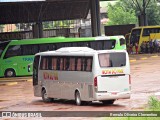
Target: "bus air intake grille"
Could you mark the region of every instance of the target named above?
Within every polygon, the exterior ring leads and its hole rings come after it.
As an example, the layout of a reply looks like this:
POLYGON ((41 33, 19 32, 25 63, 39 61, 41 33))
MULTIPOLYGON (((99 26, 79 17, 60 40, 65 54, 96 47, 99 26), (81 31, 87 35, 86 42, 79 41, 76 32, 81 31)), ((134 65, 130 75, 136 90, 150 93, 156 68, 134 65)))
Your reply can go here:
POLYGON ((92 85, 88 85, 88 92, 89 98, 93 98, 93 89, 92 85))

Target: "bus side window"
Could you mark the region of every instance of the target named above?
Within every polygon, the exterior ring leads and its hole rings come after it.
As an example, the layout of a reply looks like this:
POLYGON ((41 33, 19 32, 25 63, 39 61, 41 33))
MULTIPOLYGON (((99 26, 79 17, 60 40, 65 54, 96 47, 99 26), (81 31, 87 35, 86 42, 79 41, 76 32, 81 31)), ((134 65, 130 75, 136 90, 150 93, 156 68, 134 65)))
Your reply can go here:
POLYGON ((69 61, 69 57, 64 57, 64 70, 68 71, 69 70, 69 66, 70 62, 69 61))
POLYGON ((47 70, 48 68, 48 61, 47 57, 42 57, 41 60, 41 67, 39 67, 43 70, 47 70))
POLYGON ((56 50, 56 45, 54 44, 49 44, 49 51, 56 50))
POLYGON ((86 71, 92 71, 92 58, 88 58, 87 61, 86 67, 86 71))
POLYGON ((32 53, 33 55, 39 52, 38 45, 37 43, 36 45, 32 45, 32 53))
POLYGON ((51 68, 52 70, 56 70, 57 68, 57 58, 56 57, 52 57, 51 59, 52 63, 52 67, 51 68))
POLYGON ((38 47, 38 45, 23 45, 21 46, 22 50, 22 55, 33 55, 39 52, 38 47))
POLYGON ((78 43, 76 42, 72 42, 72 47, 77 47, 78 45, 78 43))
POLYGON ((86 66, 87 62, 86 64, 87 60, 84 56, 84 58, 82 58, 82 62, 81 65, 82 71, 86 71, 86 67, 88 66, 86 66))
POLYGON ((7 51, 4 58, 7 58, 21 55, 21 46, 19 45, 15 45, 17 46, 10 46, 7 51))
POLYGON ((80 71, 81 71, 82 65, 82 59, 81 58, 77 58, 77 69, 75 70, 80 71))
POLYGON ((39 44, 39 51, 42 52, 50 50, 49 49, 49 45, 47 44, 39 44))
POLYGON ((57 57, 57 63, 56 67, 57 69, 55 70, 60 70, 60 57, 57 57))
POLYGON ((56 45, 56 49, 58 49, 66 46, 65 45, 64 43, 57 43, 56 45))
POLYGON ((120 39, 120 45, 124 45, 125 43, 125 39, 121 38, 120 39))
POLYGON ((65 70, 63 69, 64 65, 64 60, 62 56, 60 59, 60 70, 65 70))
POLYGON ((69 64, 70 62, 69 67, 69 71, 75 71, 75 58, 74 57, 70 57, 70 59, 69 64))
POLYGON ((65 43, 64 42, 64 47, 72 47, 72 44, 69 42, 65 43))

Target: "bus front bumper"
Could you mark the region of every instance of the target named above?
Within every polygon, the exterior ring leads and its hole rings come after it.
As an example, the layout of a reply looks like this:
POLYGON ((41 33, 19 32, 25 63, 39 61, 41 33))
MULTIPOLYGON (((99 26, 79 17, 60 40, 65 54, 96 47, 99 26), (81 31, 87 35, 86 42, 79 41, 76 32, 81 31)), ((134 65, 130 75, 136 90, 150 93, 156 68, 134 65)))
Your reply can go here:
POLYGON ((129 99, 130 97, 131 92, 126 92, 112 93, 102 93, 98 92, 100 93, 95 93, 95 99, 100 101, 103 100, 109 100, 122 99, 129 99))

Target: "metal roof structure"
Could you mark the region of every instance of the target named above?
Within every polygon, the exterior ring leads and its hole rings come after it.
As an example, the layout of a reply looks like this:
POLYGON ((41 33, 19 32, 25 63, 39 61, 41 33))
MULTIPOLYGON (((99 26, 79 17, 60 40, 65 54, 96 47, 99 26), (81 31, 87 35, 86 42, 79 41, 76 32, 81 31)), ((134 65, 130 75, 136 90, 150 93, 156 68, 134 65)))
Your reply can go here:
POLYGON ((20 2, 22 1, 16 2, 1 2, 0 0, 0 24, 4 24, 23 23, 38 22, 47 21, 66 20, 78 19, 82 18, 86 18, 90 8, 90 1, 92 0, 46 0, 42 1, 42 0, 40 1, 27 1, 20 2))

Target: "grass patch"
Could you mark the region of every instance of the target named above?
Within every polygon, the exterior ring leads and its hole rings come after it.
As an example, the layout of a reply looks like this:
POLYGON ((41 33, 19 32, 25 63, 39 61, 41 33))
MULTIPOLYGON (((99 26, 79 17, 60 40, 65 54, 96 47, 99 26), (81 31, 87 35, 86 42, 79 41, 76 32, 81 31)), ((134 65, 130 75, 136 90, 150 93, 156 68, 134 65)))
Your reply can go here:
POLYGON ((151 96, 149 99, 148 104, 149 110, 154 111, 160 111, 160 102, 155 96, 151 96))
MULTIPOLYGON (((155 111, 153 113, 158 111, 159 113, 160 111, 160 100, 159 102, 158 98, 155 97, 157 96, 150 96, 148 102, 147 108, 143 110, 147 112, 148 111, 155 111)), ((102 120, 160 120, 160 117, 107 117, 102 120)))

